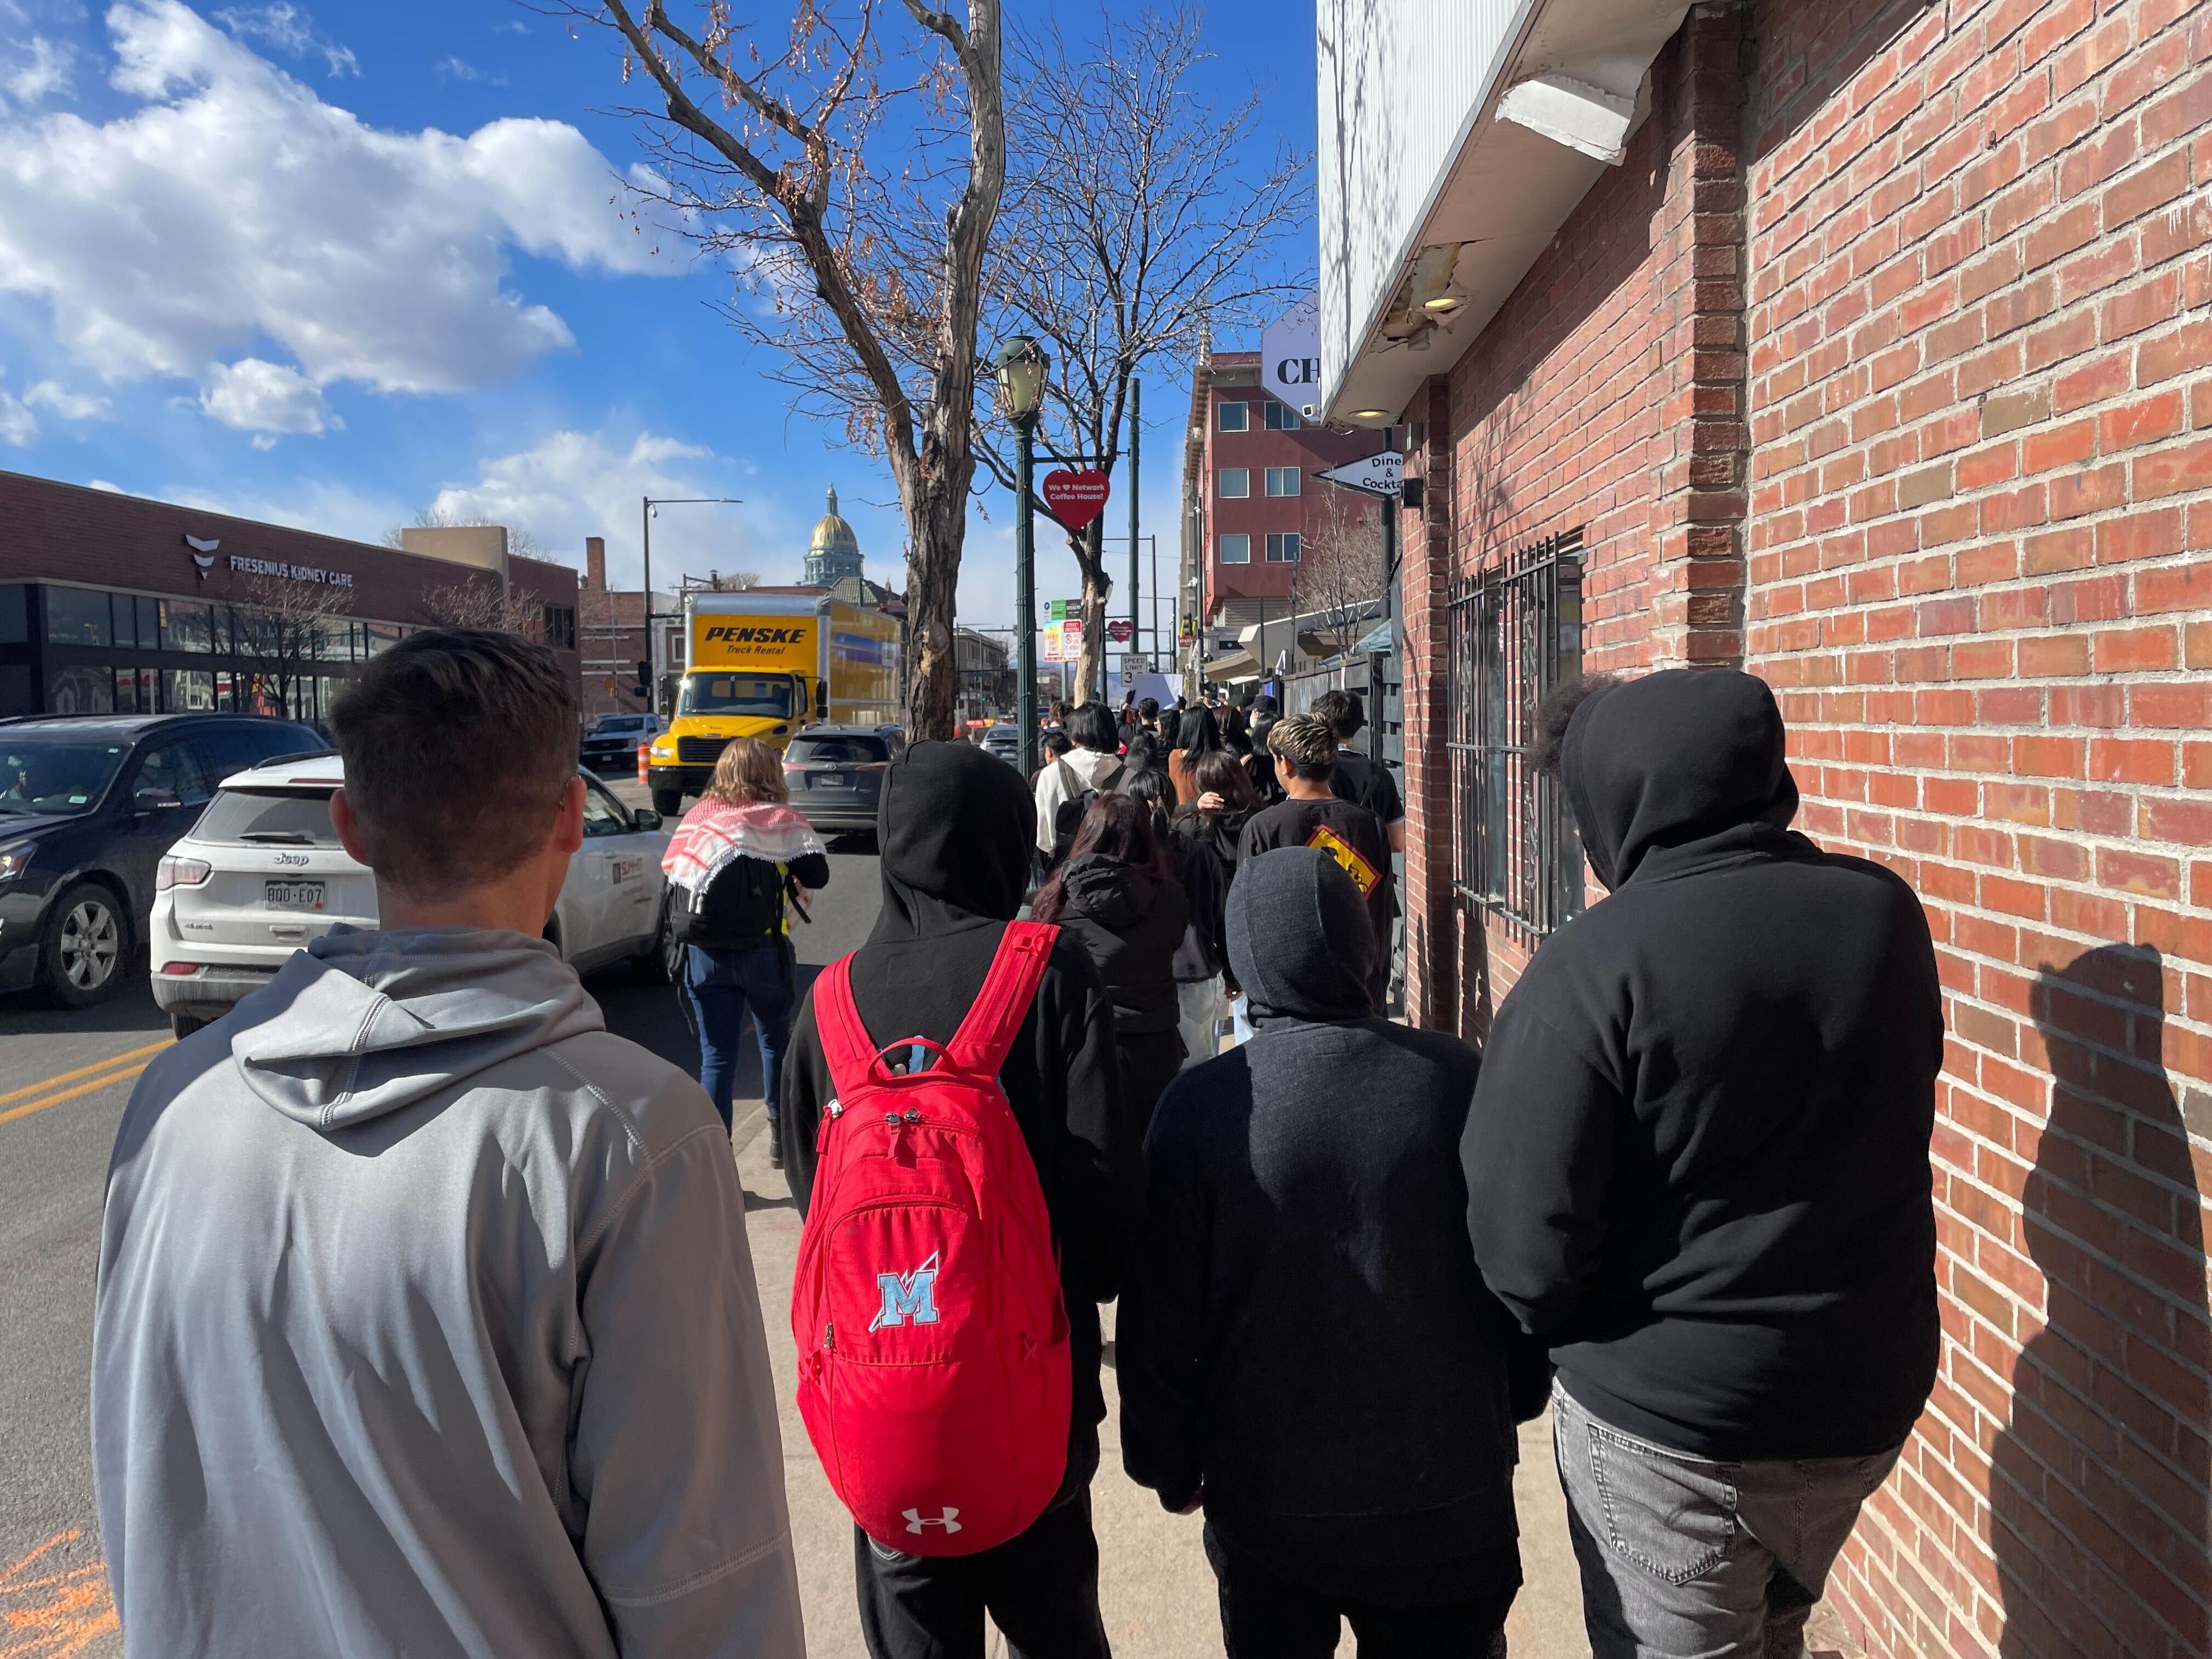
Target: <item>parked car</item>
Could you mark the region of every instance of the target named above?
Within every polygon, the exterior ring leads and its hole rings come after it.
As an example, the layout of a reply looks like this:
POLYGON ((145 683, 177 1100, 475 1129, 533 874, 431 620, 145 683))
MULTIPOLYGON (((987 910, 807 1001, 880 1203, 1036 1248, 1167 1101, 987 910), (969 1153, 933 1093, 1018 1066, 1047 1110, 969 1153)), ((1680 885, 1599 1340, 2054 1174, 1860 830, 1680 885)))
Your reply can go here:
POLYGON ((580 758, 583 768, 603 776, 626 778, 635 775, 637 748, 665 730, 665 721, 651 712, 603 714, 580 745, 580 758))
MULTIPOLYGON (((154 997, 180 1036, 216 1018, 270 979, 293 953, 341 921, 365 928, 379 925, 374 878, 340 846, 329 814, 330 798, 343 780, 340 758, 328 754, 261 767, 226 779, 196 825, 160 860, 148 932, 154 997)), ((666 982, 677 965, 661 861, 669 839, 654 811, 629 810, 598 780, 586 775, 585 839, 570 864, 545 936, 580 972, 626 959, 650 982, 666 982)))
POLYGON ((0 991, 40 988, 66 1006, 103 1000, 123 984, 155 891, 157 865, 172 843, 191 828, 221 777, 285 754, 320 750, 324 741, 304 724, 270 717, 230 714, 27 716, 0 720, 0 991))
POLYGON ((874 832, 884 775, 890 762, 904 751, 903 731, 895 726, 823 725, 809 727, 793 738, 784 755, 783 770, 792 804, 817 830, 829 833, 874 832))
POLYGON ((1018 767, 1020 763, 1018 727, 1010 723, 1001 723, 987 728, 983 734, 981 746, 985 752, 1018 767))

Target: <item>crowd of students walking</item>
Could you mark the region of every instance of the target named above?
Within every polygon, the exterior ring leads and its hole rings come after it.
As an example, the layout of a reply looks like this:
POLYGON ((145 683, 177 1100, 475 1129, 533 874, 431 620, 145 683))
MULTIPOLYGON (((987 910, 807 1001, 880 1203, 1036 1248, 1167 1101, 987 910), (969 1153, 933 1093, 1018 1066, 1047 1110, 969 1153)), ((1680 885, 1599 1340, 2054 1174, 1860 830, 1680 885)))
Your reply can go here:
POLYGON ((726 1131, 738 1022, 752 1012, 775 1147, 807 1222, 793 1315, 802 1408, 830 1480, 851 1509, 860 1623, 877 1659, 982 1654, 988 1620, 1028 1659, 1107 1655, 1089 1496, 1105 1412, 1103 1306, 1114 1302, 1124 1466, 1170 1510, 1200 1511, 1229 1655, 1330 1655, 1346 1621, 1368 1659, 1493 1654, 1522 1577, 1512 1491, 1517 1424, 1548 1408, 1596 1655, 1790 1655, 1862 1504, 1886 1476, 1932 1386, 1937 1338, 1928 1147, 1942 1033, 1934 951, 1917 899, 1896 876, 1797 836, 1781 716, 1763 683, 1729 671, 1577 684, 1547 703, 1541 764, 1559 775, 1606 899, 1543 944, 1475 1048, 1383 1016, 1401 812, 1389 772, 1346 750, 1359 709, 1340 696, 1305 714, 1079 706, 1034 781, 964 743, 915 743, 885 774, 879 823, 881 909, 867 941, 797 997, 788 916, 830 874, 767 752, 735 744, 672 844, 708 1086, 617 1037, 539 933, 582 829, 572 690, 542 649, 495 634, 425 629, 369 665, 333 717, 347 775, 333 823, 379 880, 380 928, 320 939, 233 1014, 157 1058, 133 1094, 112 1165, 98 1287, 92 1425, 104 1547, 133 1653, 799 1655, 805 1651, 768 1352, 726 1131), (421 840, 459 810, 426 786, 467 771, 479 787, 470 834, 421 840))

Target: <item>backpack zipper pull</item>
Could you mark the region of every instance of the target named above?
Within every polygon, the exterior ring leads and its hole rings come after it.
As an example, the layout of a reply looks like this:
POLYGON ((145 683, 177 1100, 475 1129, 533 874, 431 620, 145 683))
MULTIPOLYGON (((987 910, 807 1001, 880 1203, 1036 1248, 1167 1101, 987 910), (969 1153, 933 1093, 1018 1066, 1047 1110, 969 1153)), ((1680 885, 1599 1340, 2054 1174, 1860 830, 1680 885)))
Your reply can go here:
POLYGON ((844 1109, 840 1101, 834 1097, 827 1103, 824 1109, 826 1116, 834 1120, 842 1116, 844 1109))

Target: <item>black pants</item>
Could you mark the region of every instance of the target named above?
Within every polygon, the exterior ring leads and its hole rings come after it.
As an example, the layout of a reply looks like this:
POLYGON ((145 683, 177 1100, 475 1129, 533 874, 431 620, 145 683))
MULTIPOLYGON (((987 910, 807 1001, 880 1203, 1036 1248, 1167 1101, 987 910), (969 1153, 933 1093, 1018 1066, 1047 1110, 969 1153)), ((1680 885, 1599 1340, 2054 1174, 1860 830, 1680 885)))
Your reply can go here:
POLYGON ((1098 1603, 1099 1554, 1085 1486, 1012 1540, 972 1557, 924 1558, 890 1551, 855 1528, 857 1589, 861 1626, 872 1659, 983 1659, 986 1614, 1004 1632, 1015 1659, 1110 1659, 1098 1603))
POLYGON ((1265 1565, 1250 1557, 1231 1554, 1209 1523, 1204 1532, 1204 1547, 1218 1579, 1224 1647, 1229 1659, 1328 1659, 1337 1650, 1342 1620, 1349 1620, 1358 1641, 1358 1659, 1486 1659, 1502 1646, 1503 1624, 1516 1592, 1509 1590, 1441 1607, 1403 1608, 1322 1595, 1275 1577, 1265 1565))

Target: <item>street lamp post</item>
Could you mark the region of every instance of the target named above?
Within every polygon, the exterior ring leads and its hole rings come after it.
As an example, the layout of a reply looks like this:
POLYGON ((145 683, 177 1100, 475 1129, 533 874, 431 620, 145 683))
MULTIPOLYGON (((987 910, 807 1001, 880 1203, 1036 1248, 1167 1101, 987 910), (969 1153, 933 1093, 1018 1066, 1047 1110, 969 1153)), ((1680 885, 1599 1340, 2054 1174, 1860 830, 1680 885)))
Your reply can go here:
POLYGON ((650 557, 650 526, 659 506, 679 504, 741 504, 741 498, 655 498, 641 496, 642 611, 645 636, 645 659, 648 709, 653 708, 658 690, 658 653, 653 621, 650 557))
POLYGON ((1036 340, 1023 334, 1008 338, 995 359, 1002 408, 1014 427, 1016 436, 1016 584, 1017 711, 1021 767, 1024 779, 1034 775, 1039 766, 1039 735, 1037 721, 1032 485, 1033 442, 1048 369, 1048 357, 1036 340))

